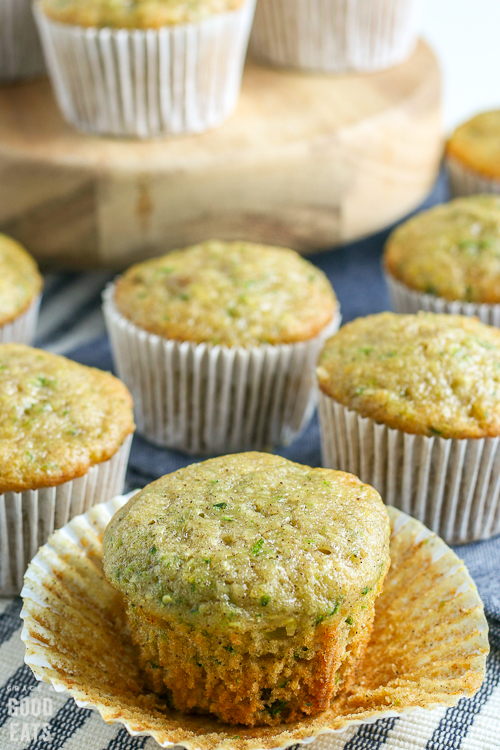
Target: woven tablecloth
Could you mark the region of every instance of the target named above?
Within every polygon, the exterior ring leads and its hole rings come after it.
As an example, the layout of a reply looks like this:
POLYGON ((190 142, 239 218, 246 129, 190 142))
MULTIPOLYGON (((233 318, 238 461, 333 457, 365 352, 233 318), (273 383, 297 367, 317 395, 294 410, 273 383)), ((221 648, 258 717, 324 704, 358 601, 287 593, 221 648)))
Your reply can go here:
MULTIPOLYGON (((493 540, 455 548, 464 559, 479 588, 489 621, 491 650, 485 683, 473 699, 460 701, 455 708, 416 712, 401 718, 390 718, 318 739, 310 746, 312 750, 411 750, 416 747, 431 750, 500 750, 500 536, 493 540)), ((0 599, 0 750, 153 750, 159 746, 151 739, 140 737, 133 738, 119 725, 107 726, 96 712, 78 707, 67 694, 57 693, 44 683, 37 683, 28 667, 23 664, 24 646, 20 639, 21 623, 19 616, 22 601, 18 599, 0 599)), ((100 274, 60 274, 47 276, 37 344, 52 351, 67 353, 79 362, 112 370, 111 356, 100 311, 100 293, 112 275, 100 274)), ((341 302, 343 321, 389 308, 389 302, 380 267, 380 256, 387 232, 339 250, 310 258, 327 273, 341 302)), ((160 449, 135 436, 127 481, 130 488, 141 486, 163 474, 190 463, 192 459, 175 452, 160 449)), ((313 466, 320 465, 319 429, 316 416, 303 435, 280 455, 313 466)), ((446 199, 446 186, 442 177, 426 205, 446 199)))

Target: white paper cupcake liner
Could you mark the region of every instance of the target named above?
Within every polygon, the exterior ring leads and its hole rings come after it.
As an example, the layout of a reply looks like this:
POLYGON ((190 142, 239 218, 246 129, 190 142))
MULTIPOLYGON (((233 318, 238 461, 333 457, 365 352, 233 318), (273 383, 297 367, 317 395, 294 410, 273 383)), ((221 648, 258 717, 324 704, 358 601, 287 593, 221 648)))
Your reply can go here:
POLYGON ((146 691, 138 667, 138 659, 122 615, 121 597, 102 575, 102 535, 111 518, 129 498, 117 497, 78 517, 54 534, 36 555, 29 567, 23 584, 22 639, 26 645, 25 660, 38 680, 45 680, 58 692, 67 691, 81 707, 96 708, 106 723, 121 723, 132 736, 148 735, 162 748, 177 746, 192 750, 286 750, 297 743, 308 744, 318 737, 340 732, 350 727, 408 713, 412 710, 455 705, 460 698, 474 696, 484 679, 488 643, 486 619, 478 592, 463 562, 444 542, 415 520, 392 507, 387 508, 391 524, 390 554, 392 563, 376 605, 373 632, 360 671, 364 678, 352 687, 349 695, 334 699, 329 709, 313 717, 271 727, 242 727, 228 726, 209 716, 185 715, 170 711, 146 691))
POLYGON ((65 524, 76 515, 89 510, 94 505, 107 500, 123 491, 126 469, 133 435, 129 435, 114 455, 108 460, 90 467, 85 475, 57 486, 21 492, 7 492, 0 495, 0 596, 15 596, 21 591, 23 576, 30 561, 40 546, 44 544, 52 532, 65 524))
POLYGON ((454 158, 447 156, 445 160, 446 169, 447 169, 452 197, 465 196, 476 194, 487 193, 500 194, 500 181, 490 178, 463 165, 459 161, 454 158))
POLYGON ((474 303, 457 300, 451 301, 441 297, 416 291, 411 289, 388 273, 384 272, 385 277, 388 287, 393 308, 396 313, 415 313, 421 310, 437 313, 455 314, 478 318, 484 323, 495 326, 500 328, 500 304, 474 303))
POLYGON ((336 315, 318 336, 305 342, 282 345, 264 345, 252 348, 216 346, 169 340, 140 329, 118 312, 113 302, 114 285, 109 285, 103 296, 103 309, 118 373, 133 395, 138 432, 154 443, 193 454, 211 454, 235 452, 250 449, 259 450, 290 443, 308 423, 316 406, 315 363, 325 340, 337 330, 340 324, 340 314, 336 315))
POLYGON ((30 344, 34 341, 37 326, 41 295, 39 295, 23 313, 10 322, 0 326, 0 343, 15 343, 30 344))
POLYGON ((406 60, 414 50, 418 38, 422 0, 258 0, 250 42, 251 53, 256 57, 272 64, 320 72, 339 72, 349 70, 372 72, 393 66, 406 60))
POLYGON ((500 438, 468 439, 460 440, 409 434, 362 416, 320 392, 319 405, 323 466, 353 473, 378 490, 386 504, 394 505, 419 520, 450 543, 464 543, 488 538, 500 532, 500 438))
POLYGON ((43 56, 31 8, 31 0, 0 0, 0 82, 8 82, 45 73, 43 56))
POLYGON ((81 130, 94 133, 147 138, 164 134, 200 133, 222 123, 235 108, 239 97, 244 60, 254 11, 255 0, 246 0, 238 10, 218 14, 196 24, 185 24, 145 30, 87 28, 55 22, 44 15, 38 4, 34 6, 48 68, 58 103, 67 120, 81 130))

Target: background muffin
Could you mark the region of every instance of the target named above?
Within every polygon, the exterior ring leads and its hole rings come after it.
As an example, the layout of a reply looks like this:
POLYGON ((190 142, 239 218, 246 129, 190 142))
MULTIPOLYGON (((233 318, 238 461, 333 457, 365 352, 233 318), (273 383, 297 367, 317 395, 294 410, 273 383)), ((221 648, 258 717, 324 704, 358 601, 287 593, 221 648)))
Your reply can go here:
POLYGON ((37 31, 34 22, 30 0, 0 0, 0 82, 9 82, 42 74, 46 71, 37 31))
POLYGON ((107 579, 126 596, 129 622, 148 678, 155 691, 169 693, 174 707, 182 711, 209 712, 230 723, 276 724, 326 709, 331 697, 350 683, 356 661, 364 651, 371 630, 375 601, 389 567, 389 527, 387 513, 378 493, 351 475, 294 464, 277 456, 249 453, 214 459, 179 470, 149 485, 114 516, 104 535, 104 566, 107 579))
POLYGON ((453 195, 469 195, 479 193, 500 193, 500 110, 495 110, 482 113, 467 121, 456 129, 449 140, 446 147, 446 163, 450 180, 450 184, 453 195))
POLYGON ((476 195, 454 200, 418 214, 394 230, 387 241, 384 254, 384 265, 394 307, 397 312, 415 312, 419 309, 479 316, 484 322, 500 325, 500 197, 489 195, 476 195))
POLYGON ((131 397, 126 387, 109 373, 83 366, 59 356, 18 344, 0 344, 0 511, 0 592, 19 592, 24 570, 31 557, 54 529, 66 523, 69 518, 122 491, 130 443, 129 436, 134 428, 131 397))
POLYGON ((388 502, 417 517, 447 539, 456 542, 488 537, 500 530, 500 505, 498 501, 500 472, 500 452, 497 439, 500 434, 500 331, 473 318, 427 313, 404 315, 382 313, 353 321, 328 341, 321 355, 317 372, 321 391, 320 406, 323 457, 325 465, 357 472, 362 480, 373 483, 388 502))
POLYGON ((140 0, 131 3, 126 0, 71 0, 62 4, 56 0, 38 0, 35 10, 48 67, 58 104, 67 120, 81 130, 102 134, 149 137, 172 133, 196 133, 205 131, 223 122, 237 106, 243 66, 256 0, 140 0))
POLYGON ((196 453, 264 447, 290 441, 308 421, 315 405, 314 366, 323 341, 338 325, 338 302, 327 278, 320 270, 291 250, 247 243, 210 241, 133 266, 106 292, 104 309, 118 371, 133 393, 139 431, 154 442, 196 453))
POLYGON ((0 234, 0 343, 8 342, 31 343, 35 334, 40 298, 43 285, 43 281, 34 260, 19 243, 5 235, 0 234))

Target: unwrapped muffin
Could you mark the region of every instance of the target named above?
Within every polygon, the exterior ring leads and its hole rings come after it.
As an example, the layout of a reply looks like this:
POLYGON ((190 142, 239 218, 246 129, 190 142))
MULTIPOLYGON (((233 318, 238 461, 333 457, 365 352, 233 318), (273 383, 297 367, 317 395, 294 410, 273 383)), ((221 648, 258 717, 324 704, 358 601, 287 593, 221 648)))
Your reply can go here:
POLYGON ((40 299, 43 285, 43 281, 34 260, 20 244, 8 236, 0 234, 0 343, 10 342, 31 343, 35 335, 40 299))
POLYGON ((104 295, 104 310, 118 372, 133 393, 139 431, 153 442, 193 453, 216 453, 271 446, 291 441, 309 420, 316 402, 314 367, 323 342, 339 326, 338 302, 327 278, 320 270, 291 250, 242 242, 210 241, 132 266, 104 295))
POLYGON ((122 491, 130 446, 130 435, 134 428, 131 397, 123 383, 108 373, 81 365, 56 355, 19 344, 1 344, 0 349, 0 527, 0 595, 19 593, 24 572, 30 559, 53 531, 75 515, 89 509, 93 504, 104 501, 122 491))
POLYGON ((386 276, 396 312, 416 312, 420 309, 437 312, 456 313, 479 317, 483 322, 500 326, 500 197, 484 194, 456 199, 422 212, 405 222, 392 232, 386 244, 384 258, 386 276))
POLYGON ((488 537, 500 531, 500 331, 473 318, 420 312, 417 316, 386 313, 360 318, 346 325, 328 341, 320 357, 317 373, 321 391, 320 412, 323 458, 325 465, 355 473, 378 489, 386 501, 413 515, 451 542, 465 542, 488 537))
POLYGON ((356 663, 363 653, 371 631, 375 604, 389 566, 389 524, 386 510, 377 492, 349 474, 299 465, 275 456, 255 452, 221 457, 181 469, 149 485, 118 511, 104 533, 104 567, 107 580, 125 596, 129 623, 151 688, 168 696, 173 707, 184 712, 212 713, 225 722, 252 725, 276 724, 325 711, 332 696, 350 685, 356 663))
POLYGON ((500 110, 482 112, 459 126, 451 136, 446 146, 446 164, 450 180, 452 194, 457 196, 481 193, 500 193, 500 110))
POLYGON ((254 11, 255 0, 138 0, 132 3, 126 0, 37 0, 35 11, 50 75, 58 103, 67 120, 81 130, 96 133, 146 138, 166 134, 200 133, 218 125, 232 113, 238 101, 244 60, 254 11))

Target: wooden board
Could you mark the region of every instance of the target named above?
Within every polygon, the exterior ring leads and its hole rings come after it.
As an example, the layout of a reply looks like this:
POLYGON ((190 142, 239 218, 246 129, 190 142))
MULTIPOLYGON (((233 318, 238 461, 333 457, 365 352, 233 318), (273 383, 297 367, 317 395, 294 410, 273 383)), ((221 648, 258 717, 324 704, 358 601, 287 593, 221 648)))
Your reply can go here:
POLYGON ((247 64, 240 103, 235 114, 221 127, 207 134, 145 142, 84 136, 73 130, 59 115, 47 79, 0 87, 0 229, 20 240, 45 265, 122 267, 133 261, 206 238, 245 239, 291 246, 303 252, 331 247, 382 228, 408 212, 424 198, 434 180, 441 153, 440 80, 438 64, 431 50, 422 41, 409 62, 385 72, 371 75, 313 76, 247 64))

